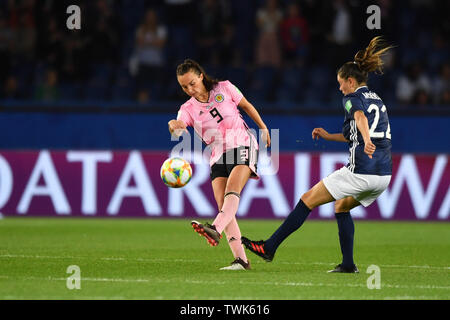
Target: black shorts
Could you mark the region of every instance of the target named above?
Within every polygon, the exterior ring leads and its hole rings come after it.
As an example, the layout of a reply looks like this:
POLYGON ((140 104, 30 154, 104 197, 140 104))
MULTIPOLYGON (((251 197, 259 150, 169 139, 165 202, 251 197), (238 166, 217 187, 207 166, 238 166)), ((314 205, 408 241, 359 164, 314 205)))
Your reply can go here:
POLYGON ((240 165, 246 165, 250 168, 251 172, 251 178, 255 178, 258 179, 257 170, 258 150, 256 149, 251 150, 249 146, 242 146, 225 152, 217 162, 211 166, 210 176, 211 180, 213 180, 218 177, 228 177, 235 166, 240 165))

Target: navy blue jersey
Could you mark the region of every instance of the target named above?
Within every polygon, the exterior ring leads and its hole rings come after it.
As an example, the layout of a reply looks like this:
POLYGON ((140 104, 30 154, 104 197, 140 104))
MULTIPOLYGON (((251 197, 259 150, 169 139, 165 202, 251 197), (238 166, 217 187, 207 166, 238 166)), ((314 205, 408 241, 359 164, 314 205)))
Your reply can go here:
POLYGON ((350 141, 349 146, 350 155, 347 167, 351 172, 360 174, 383 175, 392 175, 391 138, 389 121, 386 107, 380 97, 365 86, 359 88, 354 92, 343 97, 343 103, 345 111, 345 118, 342 132, 345 138, 350 141), (359 110, 363 111, 368 120, 370 135, 372 143, 377 147, 371 159, 364 152, 364 143, 362 135, 358 129, 354 117, 354 113, 359 110))

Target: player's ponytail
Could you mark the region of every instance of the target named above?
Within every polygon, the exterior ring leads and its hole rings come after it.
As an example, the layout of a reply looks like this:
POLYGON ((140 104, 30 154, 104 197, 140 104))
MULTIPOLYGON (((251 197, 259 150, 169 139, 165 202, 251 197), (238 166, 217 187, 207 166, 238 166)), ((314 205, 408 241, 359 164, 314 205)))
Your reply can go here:
POLYGON ((365 50, 361 50, 356 53, 354 57, 354 61, 347 62, 338 70, 338 74, 341 78, 346 79, 353 77, 359 83, 366 83, 370 72, 374 72, 379 74, 383 74, 383 62, 381 58, 383 54, 387 51, 393 47, 391 46, 385 46, 384 42, 379 35, 371 40, 369 44, 365 50))
POLYGON ((188 72, 192 71, 196 74, 198 75, 203 74, 203 83, 207 91, 211 91, 214 87, 214 86, 218 84, 219 80, 210 77, 199 63, 191 59, 185 59, 184 62, 178 65, 176 71, 177 76, 186 74, 188 72))

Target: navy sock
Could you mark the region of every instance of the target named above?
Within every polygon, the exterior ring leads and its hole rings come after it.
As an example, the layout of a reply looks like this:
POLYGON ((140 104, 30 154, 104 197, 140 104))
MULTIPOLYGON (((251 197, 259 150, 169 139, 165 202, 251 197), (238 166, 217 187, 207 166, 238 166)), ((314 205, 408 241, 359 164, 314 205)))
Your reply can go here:
POLYGON ((274 254, 278 247, 290 234, 299 229, 306 219, 311 211, 304 203, 301 199, 292 212, 288 216, 282 224, 272 235, 265 243, 265 249, 270 253, 274 254))
POLYGON ((340 245, 343 258, 342 263, 343 267, 351 267, 354 265, 353 256, 354 228, 354 224, 350 212, 344 212, 342 213, 337 213, 335 214, 338 226, 338 230, 340 245))

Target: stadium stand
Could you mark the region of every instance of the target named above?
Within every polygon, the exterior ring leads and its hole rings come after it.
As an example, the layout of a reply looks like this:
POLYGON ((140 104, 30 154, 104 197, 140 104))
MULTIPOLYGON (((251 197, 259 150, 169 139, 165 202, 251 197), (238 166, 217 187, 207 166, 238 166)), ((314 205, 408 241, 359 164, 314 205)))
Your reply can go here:
MULTIPOLYGON (((345 37, 336 37, 336 28, 346 28, 333 21, 338 13, 347 13, 344 23, 359 23, 365 15, 365 0, 357 6, 351 1, 343 1, 341 6, 332 6, 333 2, 280 0, 275 2, 278 10, 286 16, 291 2, 297 3, 302 24, 309 29, 308 41, 302 38, 301 60, 292 59, 293 52, 279 67, 255 65, 258 30, 256 23, 258 9, 265 8, 267 1, 210 1, 206 0, 188 1, 177 9, 168 1, 119 0, 73 1, 69 3, 79 5, 83 13, 81 30, 67 30, 66 25, 68 1, 45 1, 16 0, 0 2, 0 100, 3 105, 20 105, 34 100, 48 106, 80 105, 137 104, 151 107, 167 101, 181 102, 185 99, 175 80, 175 66, 188 56, 205 65, 207 71, 220 78, 230 80, 263 109, 275 105, 278 109, 291 112, 318 107, 322 109, 333 108, 341 100, 334 77, 340 57, 350 57, 355 48, 363 47, 372 34, 351 29, 345 37), (145 86, 139 84, 140 63, 136 59, 137 45, 136 34, 149 9, 155 11, 159 24, 167 30, 167 42, 162 49, 164 57, 160 72, 150 73, 145 86), (218 38, 210 48, 198 37, 199 23, 196 15, 201 15, 201 24, 216 18, 220 12, 220 21, 213 24, 218 38), (335 17, 324 23, 323 16, 335 17), (205 47, 210 54, 205 57, 205 47)), ((449 105, 450 88, 448 76, 450 27, 439 18, 450 9, 449 1, 411 1, 375 1, 383 10, 382 30, 376 31, 397 47, 386 63, 385 77, 371 77, 370 84, 376 92, 381 92, 391 109, 403 109, 411 105, 424 105, 446 109, 449 105), (398 96, 397 89, 410 79, 409 68, 421 61, 420 74, 414 77, 426 77, 430 83, 439 85, 432 90, 416 85, 407 101, 398 96), (411 32, 420 24, 420 32, 411 32)), ((282 41, 281 30, 276 30, 282 41)))

